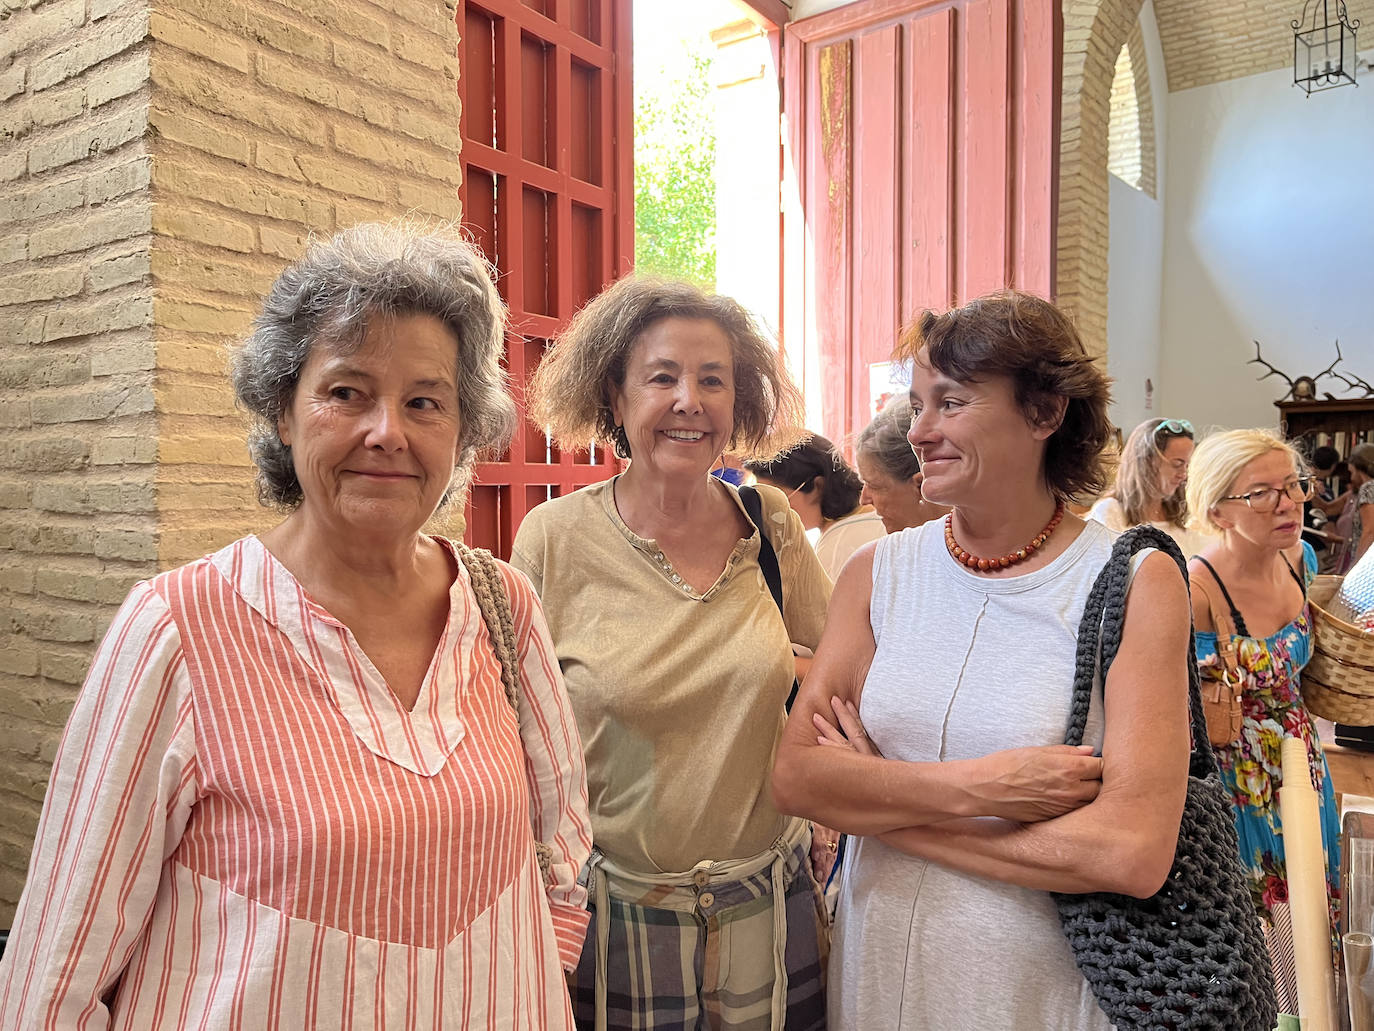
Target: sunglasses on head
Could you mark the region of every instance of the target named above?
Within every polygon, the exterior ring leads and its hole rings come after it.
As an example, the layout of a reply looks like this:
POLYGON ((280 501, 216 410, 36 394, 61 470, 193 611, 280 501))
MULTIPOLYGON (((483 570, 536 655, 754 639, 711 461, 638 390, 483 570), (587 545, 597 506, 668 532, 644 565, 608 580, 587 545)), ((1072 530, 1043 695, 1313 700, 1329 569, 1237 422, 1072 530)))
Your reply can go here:
POLYGON ((1161 421, 1154 431, 1154 436, 1185 436, 1190 438, 1194 437, 1194 430, 1192 424, 1186 420, 1167 419, 1161 421))

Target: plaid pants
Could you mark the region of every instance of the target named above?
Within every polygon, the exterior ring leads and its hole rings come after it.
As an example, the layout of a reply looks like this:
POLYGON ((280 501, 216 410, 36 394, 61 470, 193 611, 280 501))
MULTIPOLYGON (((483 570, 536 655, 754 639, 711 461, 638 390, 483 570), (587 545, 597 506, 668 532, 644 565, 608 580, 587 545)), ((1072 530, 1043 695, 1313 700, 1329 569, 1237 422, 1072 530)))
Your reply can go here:
POLYGON ((594 854, 589 877, 594 915, 574 980, 573 1001, 577 1026, 584 1031, 783 1031, 823 1031, 825 1023, 824 977, 829 935, 823 900, 809 869, 809 831, 803 823, 800 830, 776 841, 772 849, 748 861, 716 863, 706 861, 684 874, 639 877, 614 868, 594 854), (598 929, 605 937, 605 1024, 597 1024, 598 929), (782 966, 786 988, 778 985, 777 967, 782 966), (780 906, 773 885, 785 886, 780 906), (605 918, 595 907, 605 904, 605 918))

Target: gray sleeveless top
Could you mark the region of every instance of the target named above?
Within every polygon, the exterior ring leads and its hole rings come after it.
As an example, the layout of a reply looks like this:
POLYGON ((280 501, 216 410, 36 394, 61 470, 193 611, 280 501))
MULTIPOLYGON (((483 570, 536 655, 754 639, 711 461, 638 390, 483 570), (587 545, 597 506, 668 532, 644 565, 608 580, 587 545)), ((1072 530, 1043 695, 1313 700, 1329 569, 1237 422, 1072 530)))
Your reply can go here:
MULTIPOLYGON (((1000 749, 1062 743, 1067 725, 1078 626, 1090 587, 1109 557, 1115 534, 1092 520, 1064 553, 1043 569, 1001 580, 973 576, 946 552, 941 519, 880 540, 874 559, 871 616, 877 651, 863 688, 860 710, 867 732, 886 757, 913 762, 976 758, 1000 749)), ((920 1029, 924 1031, 1097 1030, 1111 1027, 1074 963, 1049 894, 956 872, 897 851, 874 838, 852 839, 843 872, 830 963, 829 1026, 833 1029, 920 1029)), ((1084 741, 1100 748, 1103 727, 1100 685, 1094 692, 1084 741)))

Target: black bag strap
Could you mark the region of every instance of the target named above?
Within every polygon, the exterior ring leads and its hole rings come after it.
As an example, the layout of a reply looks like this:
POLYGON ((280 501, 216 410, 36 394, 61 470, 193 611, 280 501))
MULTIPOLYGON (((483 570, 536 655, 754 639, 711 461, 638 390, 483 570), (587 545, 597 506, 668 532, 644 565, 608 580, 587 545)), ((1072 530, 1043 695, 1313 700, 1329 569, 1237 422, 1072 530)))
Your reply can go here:
POLYGON ((1206 567, 1219 587, 1229 609, 1231 621, 1234 625, 1235 632, 1242 636, 1249 636, 1243 617, 1236 606, 1224 582, 1210 562, 1200 554, 1194 557, 1206 567))
POLYGON ((760 551, 758 560, 763 577, 781 615, 783 612, 783 598, 780 569, 775 551, 764 527, 761 498, 756 488, 746 485, 737 489, 746 512, 760 536, 760 551))
MULTIPOLYGON (((747 515, 759 533, 760 545, 758 560, 761 572, 780 614, 785 620, 780 569, 775 551, 764 527, 761 497, 756 488, 746 485, 737 489, 747 515)), ((799 682, 795 678, 785 705, 785 709, 789 714, 799 690, 799 682)))
MULTIPOLYGON (((1187 576, 1186 564, 1177 544, 1165 532, 1150 526, 1136 526, 1117 537, 1110 557, 1095 581, 1088 597, 1078 635, 1072 702, 1065 744, 1082 744, 1099 653, 1104 687, 1110 666, 1120 648, 1131 560, 1137 551, 1153 548, 1168 554, 1177 564, 1186 584, 1187 576)), ((1187 659, 1190 724, 1192 740, 1189 775, 1200 778, 1219 775, 1207 734, 1201 699, 1194 635, 1190 627, 1187 659)))

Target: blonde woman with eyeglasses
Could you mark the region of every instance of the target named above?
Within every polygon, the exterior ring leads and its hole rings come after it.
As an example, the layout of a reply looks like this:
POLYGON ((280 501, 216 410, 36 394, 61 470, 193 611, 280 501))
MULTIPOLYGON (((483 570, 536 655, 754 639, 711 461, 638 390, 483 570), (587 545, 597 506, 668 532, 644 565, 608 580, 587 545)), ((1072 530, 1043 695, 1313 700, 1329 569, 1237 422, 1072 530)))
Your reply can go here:
POLYGON ((1247 429, 1217 433, 1200 442, 1193 454, 1187 492, 1191 527, 1213 535, 1213 542, 1189 563, 1197 657, 1205 691, 1209 682, 1240 677, 1242 718, 1237 739, 1215 750, 1222 777, 1231 791, 1242 863, 1246 866, 1253 900, 1265 922, 1281 1013, 1297 1014, 1296 979, 1287 909, 1288 889, 1278 799, 1281 784, 1280 749, 1285 738, 1302 738, 1309 752, 1311 777, 1320 799, 1333 925, 1338 907, 1339 818, 1325 757, 1313 723, 1300 695, 1300 672, 1311 656, 1311 619, 1305 591, 1316 573, 1316 557, 1311 545, 1301 540, 1304 501, 1312 496, 1313 482, 1296 450, 1267 430, 1247 429), (1227 642, 1234 643, 1233 673, 1228 673, 1227 642))
POLYGON ((1194 432, 1192 424, 1186 420, 1154 418, 1141 423, 1131 432, 1122 448, 1114 485, 1088 512, 1088 516, 1118 533, 1139 524, 1149 524, 1170 535, 1177 542, 1185 557, 1195 554, 1208 543, 1204 535, 1188 530, 1185 491, 1189 465, 1194 449, 1194 432))

